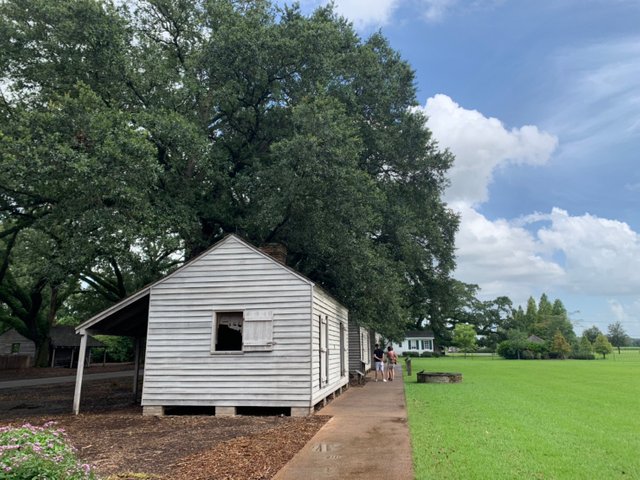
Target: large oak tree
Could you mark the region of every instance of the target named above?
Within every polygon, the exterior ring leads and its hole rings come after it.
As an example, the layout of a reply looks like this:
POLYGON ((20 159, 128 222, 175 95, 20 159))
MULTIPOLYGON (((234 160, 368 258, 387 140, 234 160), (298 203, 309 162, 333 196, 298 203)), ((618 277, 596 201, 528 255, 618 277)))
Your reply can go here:
POLYGON ((160 0, 111 3, 97 0, 7 0, 0 5, 0 233, 2 252, 0 314, 42 345, 58 308, 82 281, 113 301, 167 272, 176 256, 190 259, 232 231, 255 243, 278 242, 288 247, 288 263, 320 284, 350 308, 351 319, 376 328, 390 338, 399 337, 407 324, 427 320, 436 331, 444 319, 438 312, 451 286, 457 218, 440 199, 453 156, 438 149, 418 110, 412 69, 379 33, 361 40, 350 24, 327 7, 305 17, 296 7, 281 9, 266 1, 202 0, 160 0), (24 311, 37 311, 41 320, 29 320, 24 311), (35 291, 43 300, 27 300, 35 291))

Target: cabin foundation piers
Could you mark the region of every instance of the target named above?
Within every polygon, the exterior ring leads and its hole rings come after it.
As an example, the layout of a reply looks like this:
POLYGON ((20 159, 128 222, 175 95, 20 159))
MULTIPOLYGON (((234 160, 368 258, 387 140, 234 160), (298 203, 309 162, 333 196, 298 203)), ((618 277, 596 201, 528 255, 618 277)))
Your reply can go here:
POLYGON ((216 406, 215 409, 215 416, 220 417, 232 417, 236 416, 236 407, 222 406, 216 406))
POLYGON ((164 407, 162 406, 143 406, 143 416, 164 416, 165 412, 164 411, 164 407))

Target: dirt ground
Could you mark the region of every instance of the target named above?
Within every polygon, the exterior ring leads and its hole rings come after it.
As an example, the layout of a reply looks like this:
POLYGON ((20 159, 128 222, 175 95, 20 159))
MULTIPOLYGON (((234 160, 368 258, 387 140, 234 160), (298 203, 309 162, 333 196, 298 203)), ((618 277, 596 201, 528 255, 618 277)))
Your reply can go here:
MULTIPOLYGON (((306 418, 297 418, 282 416, 238 416, 230 418, 201 415, 189 415, 158 417, 143 417, 141 407, 133 403, 131 378, 118 378, 109 380, 89 381, 83 387, 83 396, 80 416, 71 415, 74 384, 70 383, 15 389, 0 389, 0 425, 20 425, 27 422, 37 425, 53 420, 66 431, 80 458, 93 466, 100 477, 112 480, 132 479, 193 480, 270 479, 296 454, 330 417, 318 415, 306 418)), ((32 373, 10 378, 0 376, 4 380, 43 376, 43 370, 36 374, 32 373)), ((53 376, 75 372, 65 369, 54 369, 53 376)))

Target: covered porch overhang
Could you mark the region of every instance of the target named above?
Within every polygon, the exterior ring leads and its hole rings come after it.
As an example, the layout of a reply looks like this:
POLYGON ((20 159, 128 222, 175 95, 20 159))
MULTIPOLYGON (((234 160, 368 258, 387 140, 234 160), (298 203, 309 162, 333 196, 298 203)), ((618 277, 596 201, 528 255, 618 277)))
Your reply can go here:
POLYGON ((141 348, 147 333, 149 310, 149 300, 151 288, 147 287, 126 298, 76 327, 76 333, 81 335, 79 358, 77 370, 73 404, 74 415, 79 413, 85 359, 87 347, 87 340, 89 335, 103 335, 126 336, 134 338, 135 346, 133 392, 134 399, 138 392, 141 348))

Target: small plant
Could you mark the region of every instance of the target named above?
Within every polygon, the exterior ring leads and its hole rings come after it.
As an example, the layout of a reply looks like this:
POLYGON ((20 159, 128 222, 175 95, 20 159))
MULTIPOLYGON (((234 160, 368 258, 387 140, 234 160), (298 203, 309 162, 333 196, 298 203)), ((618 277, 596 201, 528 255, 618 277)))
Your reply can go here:
POLYGON ((54 429, 55 422, 48 422, 41 426, 34 426, 30 424, 26 424, 20 427, 0 427, 0 480, 51 480, 55 479, 76 480, 92 480, 96 478, 89 465, 80 463, 77 459, 75 448, 68 443, 64 429, 54 429))

